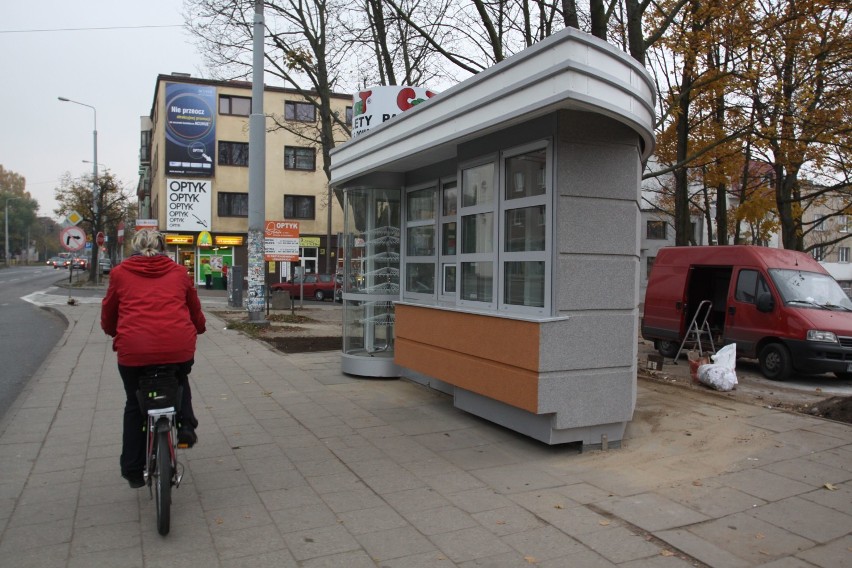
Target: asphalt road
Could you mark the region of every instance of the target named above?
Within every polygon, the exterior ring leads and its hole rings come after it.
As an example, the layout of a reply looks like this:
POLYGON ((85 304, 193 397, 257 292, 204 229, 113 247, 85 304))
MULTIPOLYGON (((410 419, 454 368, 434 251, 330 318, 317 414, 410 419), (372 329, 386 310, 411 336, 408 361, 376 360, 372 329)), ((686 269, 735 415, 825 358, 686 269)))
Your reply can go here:
POLYGON ((68 270, 58 270, 45 266, 13 267, 0 269, 0 363, 0 419, 4 415, 28 381, 36 372, 64 333, 66 322, 51 310, 45 310, 24 299, 34 292, 51 288, 59 279, 68 277, 68 270))

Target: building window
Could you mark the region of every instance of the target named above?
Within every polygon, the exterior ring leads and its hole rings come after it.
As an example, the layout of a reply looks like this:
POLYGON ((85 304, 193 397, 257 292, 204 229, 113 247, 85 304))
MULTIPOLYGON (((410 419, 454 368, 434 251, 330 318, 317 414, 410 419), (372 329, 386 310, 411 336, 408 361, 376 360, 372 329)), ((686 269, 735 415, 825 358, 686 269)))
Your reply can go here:
POLYGON ((218 148, 218 162, 220 165, 243 166, 248 166, 249 143, 235 142, 219 141, 218 148))
POLYGON ((245 97, 226 95, 220 95, 219 100, 219 113, 225 115, 250 116, 251 112, 251 98, 245 97))
POLYGON ((424 294, 434 298, 436 290, 436 269, 437 265, 436 234, 437 189, 434 185, 426 188, 417 188, 407 191, 406 206, 406 226, 405 239, 406 245, 405 270, 405 285, 404 292, 406 296, 424 294))
POLYGON ((501 204, 503 215, 501 229, 502 237, 502 290, 501 299, 504 310, 511 306, 540 309, 545 307, 546 272, 547 264, 546 248, 548 203, 546 182, 547 148, 541 147, 513 155, 506 155, 503 159, 503 188, 501 204))
POLYGON ((219 192, 217 196, 217 212, 220 217, 248 217, 248 193, 241 193, 219 192))
POLYGON ((811 250, 812 255, 815 260, 819 261, 823 261, 825 257, 825 247, 821 246, 817 246, 811 250))
POLYGON ((815 216, 814 221, 814 231, 821 232, 825 231, 826 229, 825 217, 821 216, 815 216))
POLYGON ((353 117, 353 107, 351 106, 347 106, 345 110, 345 112, 346 124, 351 126, 352 125, 353 117))
POLYGON ((652 220, 647 220, 647 230, 646 237, 650 240, 666 240, 667 225, 666 221, 652 220))
POLYGON ((286 170, 316 171, 316 151, 312 148, 286 146, 284 150, 284 166, 286 170))
POLYGON ((455 300, 457 288, 456 283, 456 263, 458 231, 458 189, 456 179, 442 183, 440 194, 440 234, 441 248, 440 252, 441 262, 441 291, 440 295, 451 301, 455 300))
POLYGON ((850 251, 850 247, 838 247, 838 262, 847 263, 849 262, 850 251))
POLYGON ((461 170, 461 206, 459 210, 459 223, 461 232, 459 256, 460 276, 460 302, 475 302, 491 305, 494 300, 494 287, 496 226, 494 222, 496 203, 497 168, 494 160, 489 162, 470 166, 461 170))
POLYGON ((849 219, 847 215, 839 215, 836 220, 836 224, 838 232, 843 233, 849 233, 849 219))
POLYGON ((285 120, 289 121, 306 122, 316 122, 316 108, 312 103, 289 101, 285 101, 285 120))
POLYGON ((310 220, 315 219, 315 196, 289 195, 284 195, 284 215, 285 219, 301 219, 310 220))
POLYGON ((651 257, 647 257, 646 260, 646 273, 645 278, 649 280, 651 273, 655 260, 655 256, 651 257))

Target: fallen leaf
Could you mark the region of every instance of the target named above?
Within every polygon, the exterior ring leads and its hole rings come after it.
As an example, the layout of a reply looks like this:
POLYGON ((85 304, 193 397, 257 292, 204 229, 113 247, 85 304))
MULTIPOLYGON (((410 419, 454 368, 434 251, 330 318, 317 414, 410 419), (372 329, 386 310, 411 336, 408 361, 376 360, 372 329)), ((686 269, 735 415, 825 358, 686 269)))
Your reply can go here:
POLYGON ((694 486, 703 486, 703 482, 700 480, 696 480, 692 482, 693 487, 694 486))
POLYGON ((825 483, 824 486, 827 490, 834 491, 838 489, 837 487, 830 483, 825 483))
POLYGON ((553 507, 555 508, 558 509, 562 509, 565 507, 561 504, 557 504, 553 507))
POLYGON ((598 523, 602 526, 607 526, 611 524, 611 521, 609 520, 602 520, 598 523))
POLYGON ((761 540, 765 538, 765 535, 761 533, 757 533, 755 536, 756 539, 761 540))
POLYGON ((524 559, 528 564, 534 564, 538 563, 538 560, 533 556, 525 556, 524 559))
POLYGON ((215 520, 216 524, 218 524, 220 525, 224 523, 224 521, 221 517, 217 517, 215 520))
POLYGON ((674 556, 674 552, 667 550, 665 550, 665 549, 661 551, 661 555, 667 557, 669 557, 674 556))
POLYGON ((495 524, 500 525, 505 525, 507 521, 499 520, 495 522, 497 523, 495 524))

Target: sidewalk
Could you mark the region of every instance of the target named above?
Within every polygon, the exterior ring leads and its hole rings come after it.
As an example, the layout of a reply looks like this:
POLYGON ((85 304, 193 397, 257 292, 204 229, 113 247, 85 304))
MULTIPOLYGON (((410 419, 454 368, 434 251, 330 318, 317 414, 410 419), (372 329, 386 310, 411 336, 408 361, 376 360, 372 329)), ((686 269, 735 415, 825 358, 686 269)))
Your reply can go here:
MULTIPOLYGON (((222 320, 208 316, 208 333, 200 337, 192 381, 200 444, 178 456, 186 467, 183 484, 173 492, 172 533, 162 538, 155 530, 155 507, 146 490, 130 490, 118 472, 123 394, 109 338, 100 331, 98 303, 55 306, 70 322, 64 337, 0 425, 0 565, 12 567, 346 567, 638 567, 852 566, 852 426, 745 404, 643 381, 639 383, 637 408, 621 449, 580 454, 575 447, 549 447, 457 410, 446 397, 403 380, 363 380, 341 374, 338 352, 286 355, 224 327, 222 320)), ((201 294, 206 308, 223 306, 223 297, 201 294)))

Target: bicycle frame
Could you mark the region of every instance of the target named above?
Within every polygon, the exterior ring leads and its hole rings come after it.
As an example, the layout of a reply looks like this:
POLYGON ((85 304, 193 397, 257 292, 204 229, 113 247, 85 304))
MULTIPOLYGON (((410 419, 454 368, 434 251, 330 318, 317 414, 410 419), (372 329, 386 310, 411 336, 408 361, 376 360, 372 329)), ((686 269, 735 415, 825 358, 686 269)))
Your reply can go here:
POLYGON ((173 483, 175 487, 179 486, 182 479, 183 469, 177 459, 177 432, 176 411, 174 407, 148 410, 147 423, 146 458, 146 465, 143 473, 145 481, 149 489, 149 493, 153 499, 152 481, 157 459, 163 459, 156 454, 155 446, 157 434, 165 430, 168 434, 170 455, 168 456, 173 474, 173 483))

